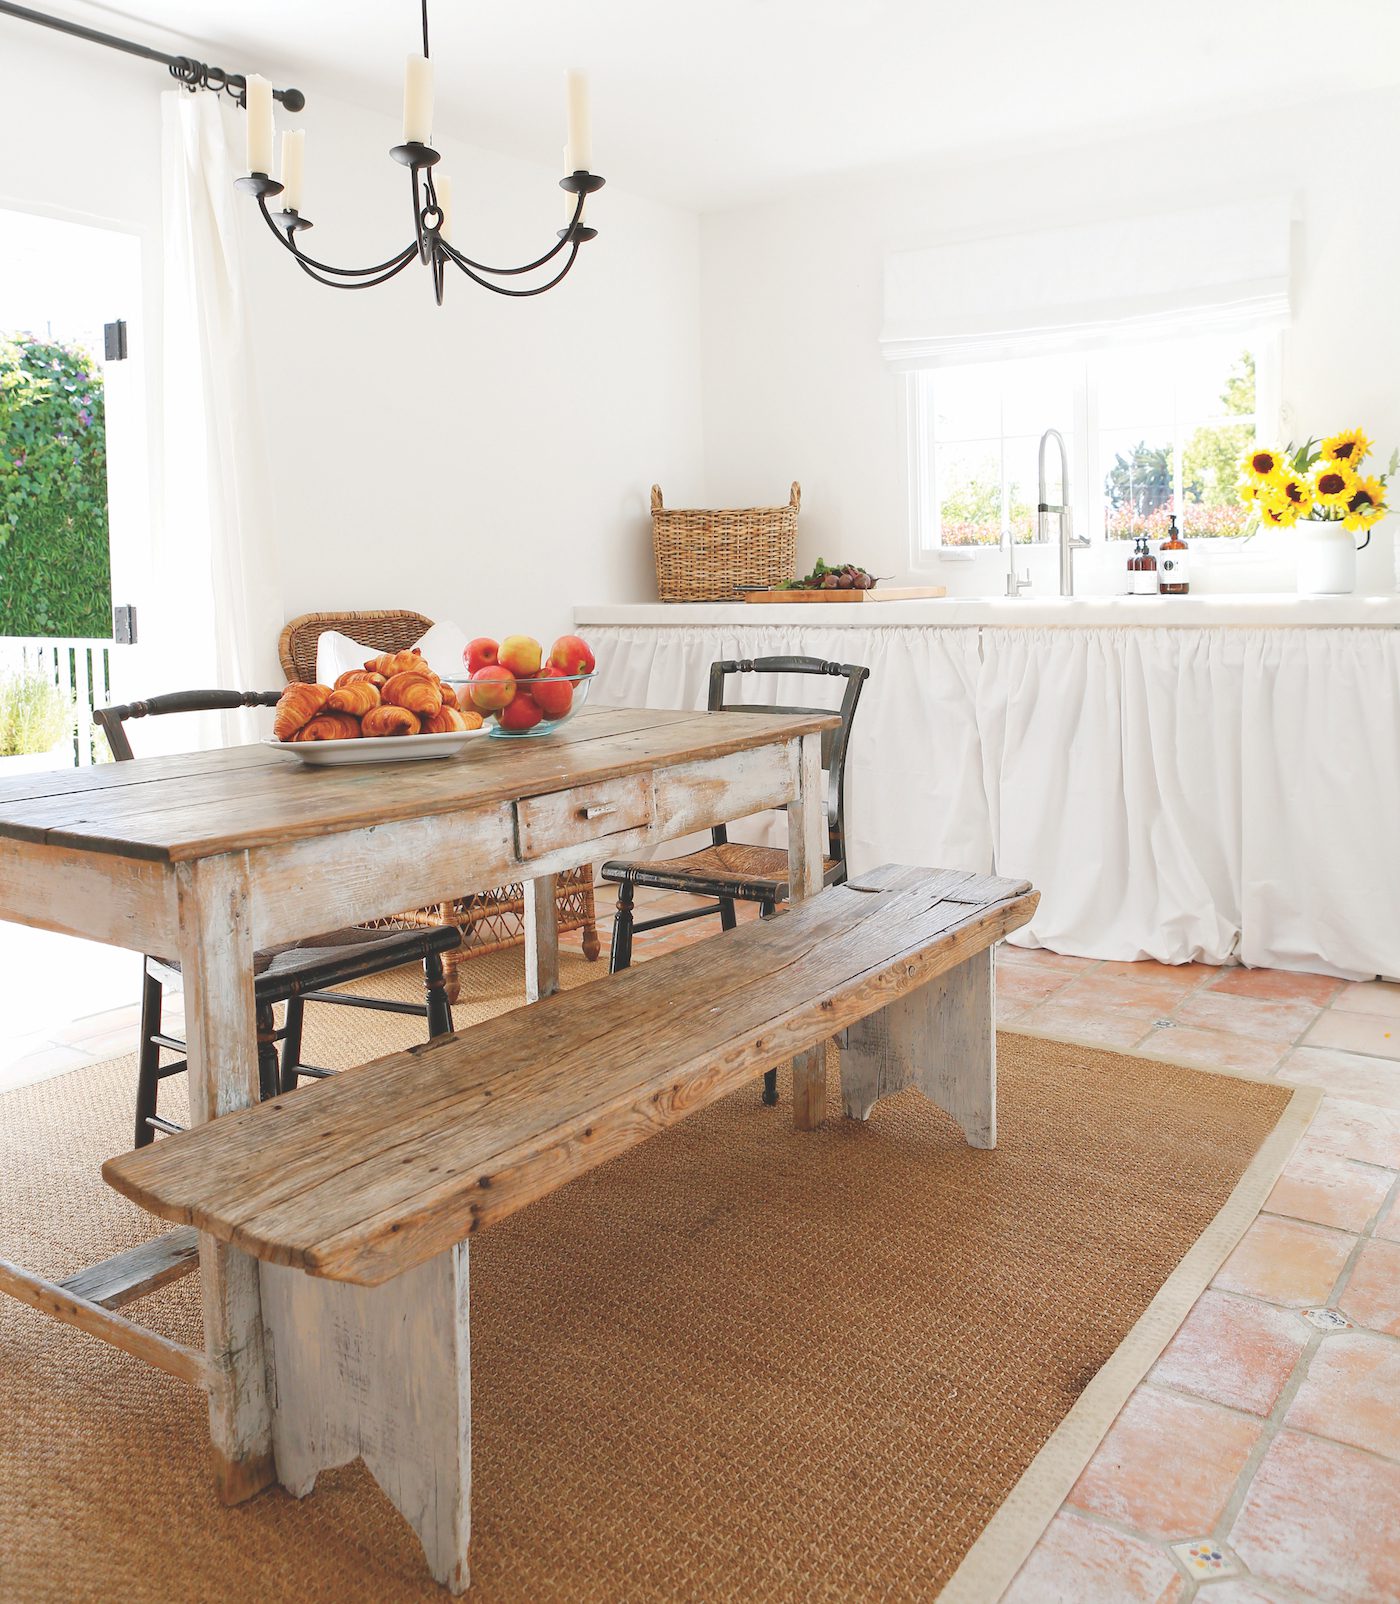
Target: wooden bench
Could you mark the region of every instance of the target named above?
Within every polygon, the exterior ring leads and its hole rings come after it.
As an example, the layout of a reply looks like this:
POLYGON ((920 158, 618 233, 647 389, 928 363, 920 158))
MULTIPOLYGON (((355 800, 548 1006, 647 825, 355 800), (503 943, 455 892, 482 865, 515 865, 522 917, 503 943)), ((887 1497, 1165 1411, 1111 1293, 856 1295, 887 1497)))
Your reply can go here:
POLYGON ((297 1496, 310 1492, 319 1471, 361 1457, 421 1538, 434 1578, 459 1592, 468 1584, 470 1432, 467 1237, 733 1091, 785 1057, 806 1058, 808 1095, 793 1106, 800 1126, 820 1123, 825 1042, 840 1038, 842 1094, 847 1114, 864 1120, 878 1099, 913 1085, 951 1114, 976 1148, 995 1145, 994 943, 1029 919, 1039 899, 1026 883, 958 872, 886 867, 767 919, 217 1120, 106 1163, 103 1174, 117 1190, 163 1218, 200 1230, 260 1260, 277 1478, 297 1496))

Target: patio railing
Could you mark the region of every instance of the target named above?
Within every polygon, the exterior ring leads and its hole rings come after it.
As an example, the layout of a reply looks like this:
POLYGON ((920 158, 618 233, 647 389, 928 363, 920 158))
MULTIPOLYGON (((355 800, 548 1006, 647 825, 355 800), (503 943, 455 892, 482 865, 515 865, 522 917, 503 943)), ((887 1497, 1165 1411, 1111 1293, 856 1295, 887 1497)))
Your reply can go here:
POLYGON ((93 707, 108 705, 112 699, 112 659, 115 652, 128 649, 110 640, 11 637, 0 639, 0 679, 16 673, 43 673, 73 703, 75 714, 72 738, 73 766, 83 767, 106 758, 105 741, 97 731, 97 751, 95 755, 93 707))

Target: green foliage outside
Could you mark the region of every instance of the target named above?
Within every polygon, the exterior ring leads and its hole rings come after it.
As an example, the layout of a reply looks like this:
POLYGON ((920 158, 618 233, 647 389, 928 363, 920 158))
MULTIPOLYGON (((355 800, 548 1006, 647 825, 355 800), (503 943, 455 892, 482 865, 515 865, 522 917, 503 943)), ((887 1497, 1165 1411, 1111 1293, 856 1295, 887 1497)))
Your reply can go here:
MULTIPOLYGON (((943 545, 998 545, 1002 539, 1001 494, 1000 484, 975 478, 947 494, 940 503, 940 520, 943 545)), ((1009 489, 1009 521, 1014 540, 1025 542, 1031 539, 1033 532, 1033 509, 1029 502, 1022 499, 1019 485, 1012 483, 1009 489)))
POLYGON ((0 636, 110 637, 111 600, 104 400, 101 371, 81 348, 22 334, 0 337, 0 636))
POLYGON ((0 758, 26 754, 42 754, 52 750, 71 726, 73 708, 53 682, 41 674, 32 673, 0 679, 0 758))

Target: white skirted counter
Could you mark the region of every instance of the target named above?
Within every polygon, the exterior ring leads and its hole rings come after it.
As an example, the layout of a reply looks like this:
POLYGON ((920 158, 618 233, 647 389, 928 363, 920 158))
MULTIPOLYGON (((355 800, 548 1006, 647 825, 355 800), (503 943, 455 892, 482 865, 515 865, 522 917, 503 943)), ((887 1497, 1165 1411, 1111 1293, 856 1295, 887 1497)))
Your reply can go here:
MULTIPOLYGON (((1321 970, 1353 978, 1400 973, 1400 597, 1213 597, 991 601, 954 599, 848 607, 709 605, 580 607, 575 620, 599 658, 595 703, 702 708, 712 659, 798 653, 861 663, 872 669, 853 738, 848 783, 850 861, 855 870, 892 860, 1025 876, 1043 892, 1040 910, 1017 941, 1096 958, 1221 962, 1321 970)), ((835 702, 835 682, 807 681, 813 702, 835 702)), ((778 686, 759 682, 743 694, 769 700, 778 686)))

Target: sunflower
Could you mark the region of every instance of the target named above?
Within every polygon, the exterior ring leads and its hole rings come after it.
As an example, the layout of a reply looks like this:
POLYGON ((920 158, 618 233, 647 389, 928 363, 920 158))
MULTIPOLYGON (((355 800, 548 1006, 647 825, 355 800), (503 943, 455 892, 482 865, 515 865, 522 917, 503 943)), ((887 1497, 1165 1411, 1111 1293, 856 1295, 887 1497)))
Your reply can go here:
POLYGON ((1244 458, 1241 465, 1243 472, 1257 481, 1271 480, 1285 465, 1286 459, 1284 454, 1275 448, 1255 446, 1244 458))
POLYGON ((1317 503, 1326 509, 1337 509, 1344 507, 1354 490, 1357 482, 1354 474, 1343 463, 1327 462, 1320 465, 1315 473, 1313 484, 1317 503))
POLYGON ((1355 481, 1352 492, 1345 503, 1346 513, 1343 522, 1348 529, 1369 529, 1384 516, 1387 510, 1385 503, 1385 487, 1376 477, 1355 481))
POLYGON ((1264 482, 1252 479, 1245 479, 1236 486, 1238 499, 1244 502, 1257 502, 1269 488, 1264 482))
POLYGON ((1314 487, 1309 480, 1301 475, 1289 472, 1280 476, 1272 492, 1275 500, 1294 509, 1298 517, 1305 517, 1311 512, 1315 497, 1314 487))
POLYGON ((1265 526, 1280 527, 1290 527, 1298 521, 1301 515, 1298 506, 1284 497, 1274 489, 1258 497, 1263 522, 1265 526))
POLYGON ((1323 441, 1321 447, 1323 456, 1327 461, 1345 465, 1354 471, 1369 453, 1372 443, 1359 427, 1343 431, 1323 441))

